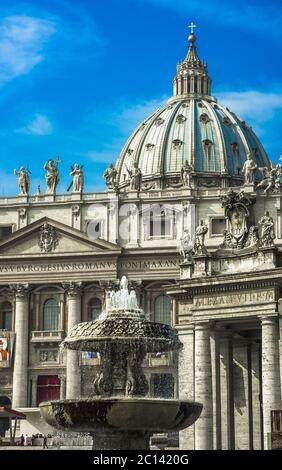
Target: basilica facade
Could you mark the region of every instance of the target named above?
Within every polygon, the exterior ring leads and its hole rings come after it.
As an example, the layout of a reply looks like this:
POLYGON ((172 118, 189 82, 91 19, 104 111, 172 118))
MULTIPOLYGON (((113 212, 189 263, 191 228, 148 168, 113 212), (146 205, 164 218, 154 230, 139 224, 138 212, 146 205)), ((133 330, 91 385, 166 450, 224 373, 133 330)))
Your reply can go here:
POLYGON ((180 433, 180 448, 188 449, 267 449, 271 431, 271 411, 281 409, 281 346, 279 322, 282 275, 281 167, 272 163, 251 127, 213 97, 207 66, 197 55, 195 34, 190 34, 188 55, 178 67, 173 84, 173 95, 166 104, 143 121, 128 139, 115 164, 110 164, 104 175, 108 190, 102 193, 84 193, 84 167, 78 164, 72 166, 72 193, 56 194, 60 171, 60 161, 48 160, 45 164, 46 188, 31 196, 28 170, 22 166, 17 172, 20 195, 0 198, 0 398, 28 415, 37 413, 40 401, 90 395, 95 370, 99 367, 99 356, 88 353, 60 352, 59 345, 74 324, 97 319, 107 302, 109 292, 115 289, 121 276, 126 275, 147 317, 153 321, 172 324, 178 331, 183 347, 178 358, 173 354, 152 354, 147 357, 145 366, 152 396, 177 397, 203 402, 203 413, 195 425, 180 433))

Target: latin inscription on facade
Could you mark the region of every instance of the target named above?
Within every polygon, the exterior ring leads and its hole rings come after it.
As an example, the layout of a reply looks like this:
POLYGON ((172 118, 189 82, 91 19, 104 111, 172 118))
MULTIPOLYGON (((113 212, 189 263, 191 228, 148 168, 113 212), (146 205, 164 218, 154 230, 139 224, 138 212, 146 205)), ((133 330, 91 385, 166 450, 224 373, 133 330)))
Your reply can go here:
POLYGON ((14 264, 0 265, 0 274, 13 273, 11 274, 24 273, 34 273, 39 272, 43 273, 50 272, 74 272, 81 271, 104 270, 109 270, 115 269, 116 265, 112 262, 102 261, 96 262, 89 262, 67 263, 55 263, 23 264, 14 264))
POLYGON ((248 291, 240 293, 225 294, 206 297, 194 297, 194 307, 200 308, 205 307, 219 307, 239 305, 246 304, 263 303, 268 302, 275 301, 275 292, 272 290, 264 290, 260 291, 248 291))
POLYGON ((166 269, 178 269, 179 265, 179 261, 174 259, 155 259, 148 260, 144 259, 134 260, 123 261, 123 260, 118 261, 118 265, 113 261, 104 261, 74 262, 38 263, 18 263, 0 264, 0 275, 11 274, 22 274, 45 273, 63 273, 95 271, 111 271, 119 269, 125 272, 136 271, 156 271, 166 269))

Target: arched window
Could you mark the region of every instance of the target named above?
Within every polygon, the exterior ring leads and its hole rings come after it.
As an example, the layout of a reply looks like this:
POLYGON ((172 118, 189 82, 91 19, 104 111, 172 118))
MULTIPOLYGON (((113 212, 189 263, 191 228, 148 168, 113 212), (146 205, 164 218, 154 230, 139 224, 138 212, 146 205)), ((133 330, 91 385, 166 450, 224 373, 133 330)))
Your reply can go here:
POLYGON ((12 330, 12 306, 10 302, 3 302, 1 306, 1 329, 7 330, 10 331, 12 330))
POLYGON ((155 299, 154 310, 154 318, 155 322, 163 323, 166 324, 170 325, 171 323, 171 301, 169 297, 165 295, 160 295, 155 299))
POLYGON ((43 330, 50 331, 54 330, 58 330, 59 316, 59 306, 58 301, 52 298, 47 300, 46 301, 44 305, 43 316, 43 330))
POLYGON ((88 320, 91 321, 96 320, 101 313, 102 311, 102 304, 99 298, 91 298, 88 304, 88 320))

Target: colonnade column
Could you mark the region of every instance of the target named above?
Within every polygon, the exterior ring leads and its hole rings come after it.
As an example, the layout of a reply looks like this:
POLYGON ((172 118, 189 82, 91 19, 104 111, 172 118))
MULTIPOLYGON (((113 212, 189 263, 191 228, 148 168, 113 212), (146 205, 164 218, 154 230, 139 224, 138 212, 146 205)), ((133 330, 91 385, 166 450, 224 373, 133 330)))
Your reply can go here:
POLYGON ((211 356, 210 343, 210 323, 207 321, 202 321, 195 324, 195 401, 201 402, 203 405, 203 410, 201 415, 195 424, 195 450, 206 450, 213 449, 213 407, 212 384, 211 356))
MULTIPOLYGON (((77 398, 81 396, 81 372, 79 362, 79 358, 80 356, 78 351, 71 350, 67 350, 66 377, 66 398, 69 399, 77 398)), ((82 282, 64 282, 63 286, 67 294, 68 312, 68 322, 67 333, 69 334, 73 326, 74 326, 81 321, 81 304, 82 282)))
POLYGON ((281 387, 280 372, 279 349, 279 338, 278 315, 277 314, 269 316, 260 316, 262 328, 262 392, 263 414, 264 448, 267 449, 267 436, 270 431, 271 433, 271 410, 276 410, 281 409, 281 387))
POLYGON ((28 284, 15 284, 10 286, 11 289, 15 297, 15 329, 16 335, 14 360, 13 381, 13 394, 12 405, 14 409, 27 407, 28 403, 28 356, 29 334, 29 288, 28 284))

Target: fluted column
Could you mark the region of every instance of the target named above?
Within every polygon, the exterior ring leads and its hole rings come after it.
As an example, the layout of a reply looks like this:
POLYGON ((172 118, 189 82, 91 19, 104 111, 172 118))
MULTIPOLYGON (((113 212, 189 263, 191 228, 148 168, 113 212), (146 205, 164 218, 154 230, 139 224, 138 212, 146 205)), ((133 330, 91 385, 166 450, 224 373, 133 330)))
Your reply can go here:
POLYGON ((29 288, 28 284, 15 284, 10 286, 11 289, 15 297, 15 328, 16 336, 14 360, 13 381, 13 396, 12 403, 13 409, 27 407, 28 403, 28 352, 29 336, 28 338, 29 330, 29 288))
MULTIPOLYGON (((79 362, 79 352, 71 350, 67 350, 66 379, 66 398, 69 399, 77 398, 81 396, 81 372, 79 362)), ((81 321, 81 302, 82 282, 64 282, 63 286, 67 294, 68 312, 68 322, 67 333, 69 334, 73 326, 74 326, 81 321)))
POLYGON ((211 355, 210 344, 210 325, 208 321, 204 321, 195 324, 195 400, 203 404, 203 410, 200 417, 195 424, 195 450, 206 450, 213 449, 213 408, 212 385, 211 355))
POLYGON ((277 314, 272 316, 260 316, 262 329, 262 391, 263 413, 264 441, 264 446, 267 450, 267 435, 271 430, 271 410, 276 410, 281 408, 281 389, 280 372, 279 349, 279 338, 278 317, 277 314))

